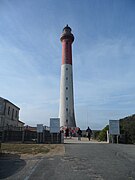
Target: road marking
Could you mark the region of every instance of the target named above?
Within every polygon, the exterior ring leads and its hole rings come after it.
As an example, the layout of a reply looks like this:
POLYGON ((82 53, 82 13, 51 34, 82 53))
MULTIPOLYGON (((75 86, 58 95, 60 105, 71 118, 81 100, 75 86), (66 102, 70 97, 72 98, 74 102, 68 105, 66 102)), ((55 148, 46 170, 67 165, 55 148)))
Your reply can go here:
POLYGON ((40 159, 31 170, 28 176, 25 177, 24 180, 28 180, 30 177, 34 172, 39 164, 43 159, 40 159))

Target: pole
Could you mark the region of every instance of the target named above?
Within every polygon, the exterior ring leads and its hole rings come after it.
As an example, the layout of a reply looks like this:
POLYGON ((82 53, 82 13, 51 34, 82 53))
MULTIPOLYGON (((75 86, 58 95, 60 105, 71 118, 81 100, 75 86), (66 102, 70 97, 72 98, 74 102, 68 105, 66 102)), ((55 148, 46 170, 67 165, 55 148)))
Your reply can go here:
POLYGON ((112 145, 114 143, 113 134, 112 136, 112 145))
POLYGON ((22 133, 22 143, 24 143, 25 135, 25 130, 23 130, 22 133))
POLYGON ((119 141, 118 137, 119 139, 119 135, 117 135, 117 144, 119 143, 118 140, 119 141))
POLYGON ((51 143, 53 143, 53 133, 51 133, 51 143))
POLYGON ((109 143, 109 133, 107 129, 107 143, 109 143))
POLYGON ((45 143, 45 130, 43 130, 43 143, 45 143))

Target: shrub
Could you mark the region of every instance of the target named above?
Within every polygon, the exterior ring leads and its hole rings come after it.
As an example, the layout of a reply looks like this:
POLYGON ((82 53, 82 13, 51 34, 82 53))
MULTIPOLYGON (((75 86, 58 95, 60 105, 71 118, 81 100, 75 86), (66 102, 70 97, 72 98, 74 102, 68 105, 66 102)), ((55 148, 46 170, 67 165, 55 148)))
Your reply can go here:
POLYGON ((120 133, 124 135, 125 137, 125 143, 131 143, 129 144, 135 143, 135 115, 131 115, 133 116, 129 116, 122 119, 120 119, 120 133))
POLYGON ((107 141, 107 130, 109 130, 109 125, 106 125, 106 127, 100 131, 99 135, 98 136, 98 140, 103 141, 107 141))

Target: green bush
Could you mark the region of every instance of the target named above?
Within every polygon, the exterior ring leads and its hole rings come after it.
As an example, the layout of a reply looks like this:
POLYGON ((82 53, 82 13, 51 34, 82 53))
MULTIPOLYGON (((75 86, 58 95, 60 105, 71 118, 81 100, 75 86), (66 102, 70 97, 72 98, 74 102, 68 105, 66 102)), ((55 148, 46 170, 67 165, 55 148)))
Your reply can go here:
MULTIPOLYGON (((124 139, 124 143, 131 144, 135 144, 135 114, 130 116, 129 116, 119 120, 120 122, 120 134, 123 135, 124 139)), ((101 141, 107 141, 107 130, 109 130, 109 125, 108 125, 103 129, 101 130, 97 137, 98 140, 101 141)))
POLYGON ((107 130, 109 130, 109 125, 108 125, 103 129, 101 130, 98 136, 98 140, 101 141, 107 141, 107 130))
POLYGON ((120 119, 120 133, 124 135, 125 137, 125 143, 127 143, 134 144, 135 142, 135 115, 131 115, 133 116, 129 116, 122 119, 120 119))
POLYGON ((99 132, 100 134, 101 130, 96 130, 95 132, 94 130, 93 137, 94 139, 98 140, 99 132))

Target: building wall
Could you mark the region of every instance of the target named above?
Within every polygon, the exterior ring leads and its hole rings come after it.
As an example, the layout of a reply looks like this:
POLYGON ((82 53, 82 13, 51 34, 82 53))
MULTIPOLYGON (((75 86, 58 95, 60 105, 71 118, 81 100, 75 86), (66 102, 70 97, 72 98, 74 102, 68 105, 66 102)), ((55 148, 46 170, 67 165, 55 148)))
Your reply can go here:
POLYGON ((2 98, 0 98, 0 115, 4 115, 5 103, 4 99, 2 98))
POLYGON ((25 123, 24 123, 20 121, 18 121, 18 125, 17 126, 21 128, 23 128, 25 123))
POLYGON ((6 103, 5 114, 6 118, 10 119, 11 120, 15 121, 19 120, 19 108, 18 108, 14 105, 9 102, 6 103))
POLYGON ((5 103, 4 99, 0 97, 0 127, 3 127, 4 125, 4 113, 5 107, 5 103))
POLYGON ((18 125, 19 115, 19 111, 20 109, 9 101, 2 98, 0 98, 0 127, 5 127, 10 126, 17 127, 18 125))

